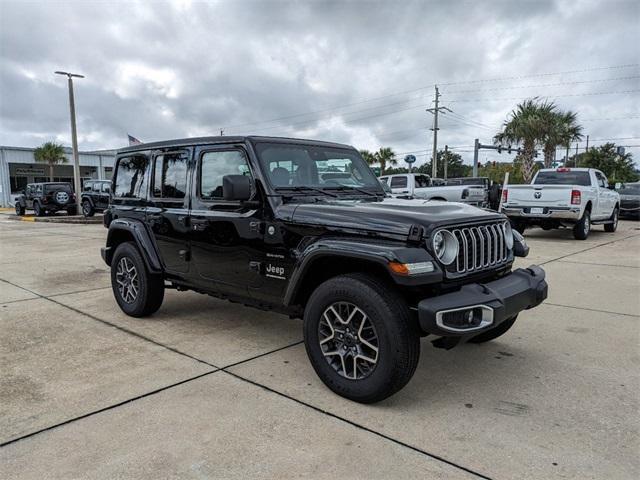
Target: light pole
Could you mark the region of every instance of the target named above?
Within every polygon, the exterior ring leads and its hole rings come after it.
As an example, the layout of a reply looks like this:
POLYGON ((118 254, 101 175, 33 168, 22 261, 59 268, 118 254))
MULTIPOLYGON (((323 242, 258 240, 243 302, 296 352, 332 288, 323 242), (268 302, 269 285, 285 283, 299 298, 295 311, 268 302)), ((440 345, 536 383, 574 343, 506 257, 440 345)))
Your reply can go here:
POLYGON ((72 142, 72 151, 74 163, 74 185, 76 201, 77 205, 81 194, 80 172, 76 125, 75 107, 72 77, 83 78, 85 77, 83 75, 60 71, 56 71, 55 74, 64 75, 68 77, 68 82, 71 126, 72 142))

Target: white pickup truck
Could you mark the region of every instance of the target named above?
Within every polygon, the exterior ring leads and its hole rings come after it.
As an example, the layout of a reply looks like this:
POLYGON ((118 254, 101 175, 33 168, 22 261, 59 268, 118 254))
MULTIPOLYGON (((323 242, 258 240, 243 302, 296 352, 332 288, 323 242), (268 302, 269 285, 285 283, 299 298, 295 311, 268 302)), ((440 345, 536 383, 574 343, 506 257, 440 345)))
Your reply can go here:
POLYGON ((537 172, 530 185, 510 185, 502 192, 502 212, 508 216, 517 230, 521 233, 529 226, 536 225, 546 230, 561 227, 571 227, 575 238, 581 240, 587 239, 593 224, 603 224, 606 232, 613 232, 617 229, 620 201, 618 193, 609 189, 605 175, 599 170, 587 168, 559 168, 557 169, 542 169, 537 172))
POLYGON ((399 198, 414 198, 418 199, 460 202, 479 206, 483 206, 485 202, 485 189, 481 186, 456 185, 448 186, 436 186, 439 179, 431 179, 430 176, 423 174, 396 174, 380 176, 380 181, 391 189, 392 195, 399 198))

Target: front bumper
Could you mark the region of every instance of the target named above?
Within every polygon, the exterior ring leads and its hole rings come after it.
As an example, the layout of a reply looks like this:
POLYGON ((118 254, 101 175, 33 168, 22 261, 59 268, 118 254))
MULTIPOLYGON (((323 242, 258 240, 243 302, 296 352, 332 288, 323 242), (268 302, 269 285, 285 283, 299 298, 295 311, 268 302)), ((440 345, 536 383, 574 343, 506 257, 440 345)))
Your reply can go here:
POLYGON ((418 305, 418 317, 420 326, 424 332, 436 335, 450 337, 470 337, 494 328, 504 321, 516 315, 521 311, 535 307, 546 299, 548 287, 543 269, 534 265, 526 269, 518 269, 503 278, 483 284, 477 283, 465 285, 458 291, 422 300, 418 305), (470 311, 479 321, 464 325, 447 323, 447 318, 455 318, 457 323, 461 317, 457 313, 463 314, 470 311))
POLYGON ((543 212, 533 214, 530 207, 513 207, 503 207, 502 212, 509 217, 517 217, 523 219, 555 219, 562 220, 579 221, 581 216, 579 206, 575 207, 543 207, 543 212))

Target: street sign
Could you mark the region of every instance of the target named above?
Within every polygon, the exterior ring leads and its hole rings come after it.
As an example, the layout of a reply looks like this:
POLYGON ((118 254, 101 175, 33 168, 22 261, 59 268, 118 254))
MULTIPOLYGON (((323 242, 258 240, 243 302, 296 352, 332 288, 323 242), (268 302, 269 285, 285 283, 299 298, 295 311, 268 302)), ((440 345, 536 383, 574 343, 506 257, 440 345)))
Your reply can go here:
POLYGON ((410 165, 416 162, 416 157, 413 155, 407 155, 406 157, 405 155, 404 161, 410 165))

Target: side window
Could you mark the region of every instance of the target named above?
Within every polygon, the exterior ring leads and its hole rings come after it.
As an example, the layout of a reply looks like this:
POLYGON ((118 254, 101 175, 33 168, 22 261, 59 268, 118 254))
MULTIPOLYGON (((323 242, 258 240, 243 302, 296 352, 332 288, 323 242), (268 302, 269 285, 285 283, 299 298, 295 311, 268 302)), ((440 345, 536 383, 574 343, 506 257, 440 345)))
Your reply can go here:
POLYGON ((204 153, 201 158, 199 187, 199 191, 202 199, 216 200, 223 198, 223 177, 226 175, 250 175, 248 164, 244 152, 240 150, 226 150, 224 151, 214 151, 204 153))
POLYGON ((388 177, 381 177, 379 180, 386 185, 388 185, 388 181, 389 181, 388 177))
POLYGON ((43 186, 41 185, 37 185, 36 188, 36 192, 37 194, 41 194, 43 190, 43 186))
POLYGON ((26 187, 25 194, 26 195, 31 195, 32 193, 32 187, 33 186, 29 185, 26 187))
POLYGON ((123 198, 140 198, 144 193, 143 187, 145 179, 145 172, 147 165, 147 157, 143 155, 135 155, 133 156, 120 158, 115 169, 115 178, 114 197, 123 198))
POLYGON ((92 182, 85 182, 83 190, 84 191, 86 192, 91 191, 92 187, 92 182))
POLYGON ((154 160, 154 165, 152 187, 153 196, 157 198, 164 198, 181 199, 185 197, 187 180, 187 167, 188 157, 182 152, 176 152, 157 155, 154 160))
POLYGON ((95 192, 99 192, 101 186, 99 182, 94 182, 96 183, 92 183, 92 190, 95 192))
POLYGON ((595 172, 596 177, 600 188, 607 188, 607 181, 604 177, 600 172, 595 172))
POLYGON ((109 193, 111 189, 110 184, 108 183, 103 183, 102 186, 102 192, 109 193))
POLYGON ((391 188, 406 188, 407 186, 407 177, 405 176, 397 176, 391 178, 391 185, 390 183, 391 188))
POLYGON ((415 178, 416 187, 419 188, 424 188, 429 186, 428 179, 426 176, 422 175, 416 175, 415 178))

